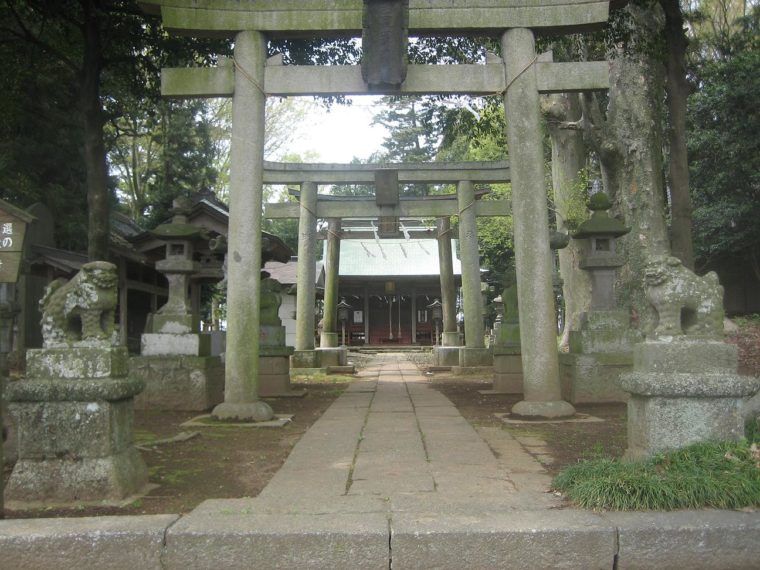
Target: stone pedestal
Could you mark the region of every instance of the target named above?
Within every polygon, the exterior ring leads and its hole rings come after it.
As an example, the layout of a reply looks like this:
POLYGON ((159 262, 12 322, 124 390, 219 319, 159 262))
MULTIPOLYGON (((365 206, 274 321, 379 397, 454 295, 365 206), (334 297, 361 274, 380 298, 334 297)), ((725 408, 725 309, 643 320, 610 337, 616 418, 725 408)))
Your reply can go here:
POLYGON ((629 317, 626 311, 605 310, 589 311, 582 317, 581 331, 570 331, 569 353, 560 355, 560 378, 563 398, 573 404, 583 403, 627 402, 628 396, 616 382, 621 373, 631 372, 633 362, 632 347, 641 340, 640 335, 628 327, 629 317))
POLYGON ((320 368, 326 368, 332 366, 347 366, 347 357, 348 349, 345 347, 335 347, 333 348, 321 348, 317 349, 320 359, 320 368))
POLYGON ((293 391, 290 385, 290 358, 294 353, 294 348, 286 346, 286 330, 284 326, 278 325, 262 325, 260 330, 259 367, 259 397, 300 397, 305 395, 305 391, 293 391))
POLYGON ((313 349, 308 350, 295 350, 291 358, 291 368, 298 369, 311 369, 320 368, 320 353, 313 349))
POLYGON ((482 391, 482 393, 489 394, 519 394, 523 392, 523 380, 521 350, 519 346, 509 347, 505 347, 496 345, 493 350, 494 381, 492 390, 482 391))
POLYGON ((460 346, 436 346, 433 350, 434 364, 437 366, 459 366, 459 356, 460 346))
POLYGON ((10 384, 7 389, 9 412, 16 426, 17 461, 6 488, 5 497, 10 504, 51 503, 116 502, 142 491, 147 483, 147 468, 133 444, 133 397, 143 389, 142 381, 126 377, 127 353, 125 348, 89 348, 28 350, 28 379, 10 384), (70 354, 70 370, 63 370, 66 352, 70 354), (103 366, 111 368, 112 376, 105 375, 103 366))
POLYGON ((131 375, 144 381, 146 389, 135 399, 135 404, 138 409, 205 411, 222 402, 224 397, 224 366, 220 356, 211 356, 212 337, 208 334, 202 333, 144 333, 141 338, 141 356, 131 358, 129 364, 131 375))
POLYGON ((224 400, 224 366, 219 356, 185 356, 179 355, 130 357, 130 377, 142 380, 146 387, 135 399, 135 409, 149 409, 195 411, 207 411, 224 400))
POLYGON ((744 398, 753 395, 760 387, 760 379, 735 374, 737 359, 736 347, 716 340, 661 340, 640 343, 634 347, 634 371, 620 376, 619 385, 631 395, 628 404, 628 447, 625 458, 632 459, 645 458, 662 451, 679 448, 701 441, 737 440, 745 434, 742 407, 744 398))
POLYGON ((489 348, 479 348, 459 347, 459 360, 458 364, 460 368, 470 368, 491 367, 493 364, 493 354, 489 348))

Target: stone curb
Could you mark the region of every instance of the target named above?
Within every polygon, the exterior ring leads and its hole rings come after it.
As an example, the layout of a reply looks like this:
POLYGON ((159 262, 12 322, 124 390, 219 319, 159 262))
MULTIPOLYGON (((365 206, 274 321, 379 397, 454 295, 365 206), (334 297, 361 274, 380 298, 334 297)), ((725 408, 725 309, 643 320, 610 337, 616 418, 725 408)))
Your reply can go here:
POLYGON ((390 527, 385 513, 305 515, 238 514, 233 510, 227 514, 154 515, 150 516, 7 520, 0 521, 0 547, 3 568, 151 569, 186 570, 190 568, 248 568, 254 561, 257 567, 296 568, 388 568, 391 559, 395 570, 407 568, 474 569, 500 568, 543 569, 572 568, 584 569, 648 569, 733 570, 757 568, 760 557, 760 514, 729 511, 684 511, 668 513, 595 513, 574 510, 470 512, 391 513, 390 527))

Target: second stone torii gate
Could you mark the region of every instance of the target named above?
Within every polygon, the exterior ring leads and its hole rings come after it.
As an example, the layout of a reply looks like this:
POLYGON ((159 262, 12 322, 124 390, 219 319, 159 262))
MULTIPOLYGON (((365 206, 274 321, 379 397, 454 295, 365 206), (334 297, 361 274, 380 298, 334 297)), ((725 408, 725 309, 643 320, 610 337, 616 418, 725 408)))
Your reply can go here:
MULTIPOLYGON (((473 184, 509 182, 510 178, 508 162, 500 162, 362 165, 338 165, 326 164, 306 165, 265 162, 264 182, 268 184, 297 184, 301 187, 300 204, 286 203, 266 204, 264 214, 267 218, 299 218, 299 235, 296 351, 293 358, 295 367, 309 368, 335 364, 324 357, 337 345, 336 316, 338 272, 338 256, 341 220, 348 218, 398 219, 404 217, 436 217, 439 222, 439 254, 441 261, 441 284, 443 303, 448 310, 444 316, 444 346, 458 347, 458 341, 450 333, 455 330, 452 257, 449 233, 449 217, 459 216, 459 234, 462 270, 466 347, 447 349, 458 353, 458 365, 467 367, 492 365, 491 352, 485 348, 482 315, 479 256, 476 216, 505 216, 511 214, 511 204, 505 200, 476 201, 473 184), (328 219, 324 326, 319 353, 314 347, 315 249, 317 219, 328 219), (337 197, 317 199, 317 187, 321 184, 375 184, 375 198, 337 197), (399 183, 456 184, 456 195, 439 195, 422 198, 400 198, 399 183)), ((363 237, 352 233, 350 237, 363 237)), ((399 230, 394 222, 394 232, 399 230)))
POLYGON ((540 123, 539 94, 607 89, 608 81, 607 62, 555 63, 541 60, 535 50, 535 32, 568 33, 598 28, 608 19, 608 0, 556 0, 526 4, 523 0, 484 1, 456 0, 408 0, 408 35, 422 34, 446 36, 475 35, 500 37, 504 60, 490 60, 484 65, 408 65, 402 85, 383 90, 365 83, 359 66, 286 66, 278 59, 267 61, 266 38, 301 36, 321 38, 339 35, 361 36, 364 5, 358 0, 346 0, 335 4, 292 0, 140 0, 144 10, 161 14, 165 28, 196 36, 235 37, 233 65, 210 69, 163 70, 162 93, 170 97, 233 96, 230 192, 230 241, 228 267, 228 304, 230 316, 227 342, 225 402, 214 410, 215 416, 245 419, 268 419, 273 413, 258 397, 258 348, 260 245, 265 96, 383 93, 402 94, 503 94, 507 115, 507 136, 511 153, 516 264, 519 302, 523 313, 531 315, 521 323, 522 352, 525 399, 514 406, 513 413, 530 417, 556 417, 574 414, 573 406, 561 400, 554 317, 547 209, 544 194, 544 170, 540 123))

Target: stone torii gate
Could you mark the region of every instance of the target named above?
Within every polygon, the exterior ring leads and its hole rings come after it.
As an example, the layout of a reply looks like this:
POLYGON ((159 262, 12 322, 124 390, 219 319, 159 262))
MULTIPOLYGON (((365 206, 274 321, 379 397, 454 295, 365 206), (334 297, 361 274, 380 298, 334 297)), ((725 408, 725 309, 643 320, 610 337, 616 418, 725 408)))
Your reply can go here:
POLYGON ((300 204, 287 203, 265 204, 264 217, 274 219, 299 218, 299 235, 296 351, 293 359, 295 367, 308 368, 336 364, 324 358, 338 344, 335 317, 337 303, 339 242, 342 237, 361 238, 377 237, 372 233, 359 235, 355 231, 345 236, 340 229, 342 218, 378 218, 382 235, 385 220, 392 220, 393 233, 399 233, 397 219, 404 217, 436 217, 439 221, 438 234, 442 297, 444 312, 444 344, 461 367, 492 365, 491 352, 485 348, 482 314, 482 302, 476 216, 505 216, 511 214, 511 203, 506 200, 478 201, 472 186, 477 183, 501 183, 510 181, 508 162, 497 162, 361 165, 264 163, 264 184, 297 184, 301 187, 300 204), (315 351, 313 338, 315 291, 314 281, 316 226, 317 219, 328 219, 324 323, 319 352, 315 351), (449 218, 454 215, 458 216, 462 274, 466 347, 458 348, 455 317, 455 299, 449 218), (316 187, 320 185, 361 184, 375 185, 375 198, 335 197, 318 200, 316 187), (457 194, 429 196, 424 198, 399 197, 399 185, 412 183, 439 184, 456 184, 457 194))
MULTIPOLYGON (((229 327, 227 341, 225 402, 214 410, 214 416, 258 420, 271 418, 271 409, 258 398, 258 351, 260 244, 265 96, 360 94, 436 94, 503 95, 508 119, 507 126, 513 193, 514 240, 520 312, 531 317, 520 323, 525 397, 511 412, 526 416, 558 417, 573 414, 573 406, 561 400, 553 304, 551 255, 545 194, 539 94, 607 89, 609 68, 606 62, 558 63, 543 60, 535 51, 535 33, 571 33, 599 28, 608 18, 608 0, 397 0, 404 17, 392 19, 409 27, 398 34, 452 36, 470 35, 500 37, 503 59, 475 65, 393 65, 397 72, 372 84, 364 81, 377 75, 359 66, 288 66, 278 57, 267 60, 266 38, 361 36, 366 6, 380 3, 352 0, 140 0, 144 11, 160 14, 166 29, 187 35, 235 38, 232 64, 209 69, 167 69, 162 72, 162 94, 175 97, 233 97, 230 192, 230 230, 228 272, 229 327)), ((385 35, 369 33, 368 38, 385 35)))

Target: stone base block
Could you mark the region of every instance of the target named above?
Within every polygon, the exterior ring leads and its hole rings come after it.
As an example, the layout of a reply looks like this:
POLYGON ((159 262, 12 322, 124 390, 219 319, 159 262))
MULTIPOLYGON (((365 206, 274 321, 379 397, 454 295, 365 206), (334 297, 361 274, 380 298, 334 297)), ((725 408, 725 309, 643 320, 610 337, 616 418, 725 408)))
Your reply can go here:
POLYGON ((320 335, 320 346, 322 349, 331 348, 335 348, 339 346, 339 336, 337 332, 322 332, 320 335))
POLYGON ((76 503, 80 501, 118 500, 140 492, 147 484, 148 476, 145 464, 136 449, 130 447, 117 454, 101 457, 75 458, 69 457, 37 459, 18 459, 5 489, 5 500, 9 503, 38 503, 42 502, 67 503, 76 503))
POLYGON ((460 346, 436 346, 433 350, 433 361, 436 366, 459 366, 459 354, 460 346))
POLYGON ((633 365, 632 353, 567 354, 563 353, 559 355, 560 379, 563 399, 573 404, 586 403, 603 403, 624 402, 628 400, 628 394, 618 385, 617 381, 621 374, 631 372, 633 365))
POLYGON ((737 346, 717 341, 699 341, 679 340, 677 341, 649 341, 635 345, 633 354, 634 368, 637 372, 666 373, 670 372, 699 374, 716 372, 717 373, 727 372, 731 373, 736 371, 738 359, 737 352, 737 346))
POLYGON ((612 353, 620 353, 629 352, 635 344, 641 342, 641 336, 639 332, 630 328, 630 317, 627 311, 611 311, 595 310, 582 314, 581 331, 571 331, 569 335, 569 345, 570 353, 581 354, 612 353))
POLYGON ((552 401, 524 400, 519 402, 512 408, 511 413, 515 416, 525 418, 562 418, 569 417, 575 414, 575 410, 573 406, 567 402, 560 400, 552 401))
POLYGON ((286 344, 286 329, 284 326, 276 325, 262 325, 260 328, 260 347, 284 347, 286 344))
POLYGON ((128 353, 125 347, 110 347, 106 348, 92 347, 75 347, 69 348, 31 349, 26 352, 26 365, 27 377, 31 379, 80 379, 110 378, 125 377, 128 373, 128 353))
POLYGON ((265 402, 259 400, 251 402, 224 402, 216 406, 213 410, 211 415, 216 419, 225 421, 246 422, 266 422, 274 419, 274 414, 270 406, 265 402))
POLYGON ((748 396, 756 392, 760 386, 760 380, 750 377, 726 373, 681 374, 677 373, 642 373, 638 371, 622 375, 619 381, 622 388, 631 393, 628 403, 628 447, 626 457, 630 459, 645 458, 662 451, 684 447, 697 442, 736 440, 744 436, 743 400, 748 396))
POLYGON ((488 393, 499 394, 518 394, 523 392, 523 379, 521 355, 519 351, 509 351, 501 350, 498 346, 494 348, 494 376, 493 389, 488 393))
POLYGON ((315 350, 295 350, 291 358, 291 368, 304 368, 309 369, 316 368, 320 368, 320 354, 315 350))
POLYGON ((130 376, 145 381, 145 390, 135 398, 135 408, 142 409, 205 411, 222 402, 224 398, 224 366, 219 356, 141 356, 130 358, 130 376))
POLYGON ((172 356, 176 355, 195 356, 207 356, 211 355, 211 335, 200 333, 174 334, 146 333, 141 336, 141 356, 172 356))
POLYGON ((441 332, 441 343, 443 347, 456 347, 461 346, 462 342, 461 338, 461 334, 455 331, 453 332, 441 332))
POLYGON ((191 315, 183 314, 164 314, 157 312, 151 316, 152 323, 150 328, 151 332, 161 334, 191 334, 195 331, 199 330, 199 319, 191 315))
POLYGON ((288 354, 278 356, 270 356, 260 355, 260 361, 259 368, 260 372, 259 379, 259 396, 264 397, 276 397, 299 396, 304 394, 302 392, 294 393, 290 383, 290 358, 288 354))
POLYGON ((491 350, 487 348, 475 348, 459 347, 459 361, 458 363, 461 368, 466 368, 490 366, 493 366, 493 354, 491 350))
POLYGON ((347 355, 348 351, 346 347, 337 347, 335 348, 322 348, 316 349, 320 356, 320 368, 326 368, 332 366, 347 366, 347 355))

